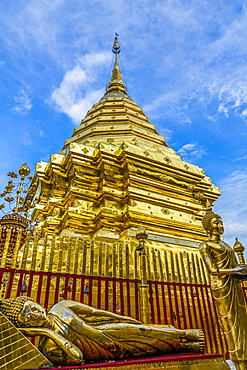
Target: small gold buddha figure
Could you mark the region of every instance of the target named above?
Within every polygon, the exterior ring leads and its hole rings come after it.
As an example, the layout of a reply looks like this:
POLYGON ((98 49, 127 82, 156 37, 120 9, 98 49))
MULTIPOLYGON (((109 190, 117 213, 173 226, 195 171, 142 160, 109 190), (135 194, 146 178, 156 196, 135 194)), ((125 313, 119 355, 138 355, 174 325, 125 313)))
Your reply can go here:
POLYGON ((243 370, 247 370, 247 348, 246 344, 247 334, 247 318, 246 309, 243 292, 241 284, 241 279, 246 279, 247 275, 246 265, 238 263, 233 249, 226 243, 220 240, 224 230, 223 223, 220 216, 211 211, 207 211, 202 221, 203 226, 208 235, 208 240, 200 244, 199 249, 200 253, 210 275, 212 293, 216 304, 218 316, 220 321, 222 330, 225 336, 228 348, 230 359, 234 362, 236 369, 243 370))
POLYGON ((0 301, 0 311, 9 318, 16 327, 27 336, 40 336, 39 349, 54 365, 65 365, 80 364, 84 361, 115 360, 122 358, 134 358, 138 356, 149 356, 181 352, 204 352, 204 335, 201 329, 179 330, 173 327, 158 327, 143 325, 138 321, 132 318, 93 308, 77 302, 69 301, 62 301, 54 305, 47 314, 44 308, 35 302, 32 298, 22 296, 16 298, 4 299, 0 301))

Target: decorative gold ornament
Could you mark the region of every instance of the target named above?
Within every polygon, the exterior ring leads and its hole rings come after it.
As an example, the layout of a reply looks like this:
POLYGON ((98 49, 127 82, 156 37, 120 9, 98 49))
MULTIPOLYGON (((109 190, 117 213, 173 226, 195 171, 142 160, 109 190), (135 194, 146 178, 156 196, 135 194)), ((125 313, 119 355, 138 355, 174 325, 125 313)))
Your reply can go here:
POLYGON ((237 254, 239 261, 239 263, 245 265, 244 252, 245 248, 243 244, 238 241, 238 239, 237 237, 233 247, 234 250, 237 254))
POLYGON ((19 167, 18 171, 21 176, 21 180, 20 185, 17 191, 17 197, 16 206, 14 210, 14 212, 18 213, 19 211, 19 204, 22 204, 21 201, 22 198, 21 197, 24 181, 25 177, 29 175, 30 171, 30 169, 25 162, 23 165, 19 167))
POLYGON ((29 175, 30 171, 30 168, 28 167, 26 162, 21 166, 19 167, 18 171, 20 175, 25 177, 29 175))
POLYGON ((9 176, 12 178, 16 178, 19 176, 17 174, 13 172, 9 172, 8 175, 9 176))
POLYGON ((14 198, 12 197, 8 197, 3 199, 8 202, 13 202, 14 200, 14 198))
MULTIPOLYGON (((25 206, 19 207, 19 206, 24 204, 25 200, 22 196, 23 188, 25 177, 29 175, 30 171, 30 169, 25 162, 23 165, 19 167, 18 172, 21 177, 21 178, 18 189, 16 191, 16 196, 14 196, 12 192, 15 187, 12 180, 8 180, 8 184, 5 188, 4 192, 0 194, 0 197, 4 197, 4 200, 9 203, 16 201, 15 207, 13 209, 9 204, 9 207, 14 213, 23 212, 27 211, 28 207, 28 202, 25 206), (12 193, 11 195, 6 197, 4 196, 11 193, 12 193)), ((19 176, 13 172, 9 172, 8 175, 12 178, 16 178, 19 176)), ((3 204, 0 208, 1 209, 5 208, 3 204)), ((26 189, 23 193, 27 193, 26 189)))

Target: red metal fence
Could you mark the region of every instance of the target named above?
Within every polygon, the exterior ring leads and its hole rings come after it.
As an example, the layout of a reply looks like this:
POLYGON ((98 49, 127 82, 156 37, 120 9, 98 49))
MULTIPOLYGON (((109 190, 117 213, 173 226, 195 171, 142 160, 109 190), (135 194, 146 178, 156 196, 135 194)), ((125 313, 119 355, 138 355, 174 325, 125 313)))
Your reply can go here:
POLYGON ((78 301, 87 305, 117 313, 123 315, 127 315, 139 319, 138 290, 139 280, 122 279, 79 275, 73 274, 66 274, 20 270, 0 269, 0 283, 1 289, 5 298, 15 297, 21 295, 22 285, 24 281, 27 285, 27 290, 26 294, 31 297, 47 309, 51 307, 61 299, 68 299, 78 301))
MULTIPOLYGON (((27 290, 26 294, 34 299, 48 310, 52 306, 60 300, 65 299, 71 299, 97 308, 106 310, 123 315, 127 315, 139 319, 139 290, 138 288, 140 281, 135 279, 123 279, 59 273, 47 272, 40 272, 21 270, 0 269, 0 285, 2 294, 5 298, 14 297, 22 294, 23 281, 27 286, 27 290)), ((227 354, 227 348, 217 320, 216 308, 212 297, 210 285, 161 282, 148 281, 149 291, 150 323, 162 325, 172 325, 180 329, 195 328, 202 328, 205 334, 207 351, 211 353, 216 353, 227 354)))
POLYGON ((181 329, 196 328, 200 328, 204 331, 206 339, 206 348, 209 353, 219 353, 227 355, 227 349, 225 341, 220 329, 214 301, 212 297, 211 290, 209 285, 203 285, 161 282, 150 282, 149 283, 150 311, 150 322, 153 324, 161 324, 165 325, 169 324, 181 329))

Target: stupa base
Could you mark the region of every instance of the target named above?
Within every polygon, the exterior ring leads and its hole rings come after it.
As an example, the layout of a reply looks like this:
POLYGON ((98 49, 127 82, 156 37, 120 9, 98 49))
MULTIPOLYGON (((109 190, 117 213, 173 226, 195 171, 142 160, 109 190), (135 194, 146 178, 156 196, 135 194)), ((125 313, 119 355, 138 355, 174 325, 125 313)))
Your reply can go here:
POLYGON ((159 369, 170 370, 229 370, 229 366, 221 355, 209 354, 202 354, 200 355, 192 353, 190 354, 183 354, 157 357, 153 358, 146 358, 136 359, 106 363, 102 363, 86 364, 81 366, 59 367, 55 367, 51 370, 75 370, 79 369, 102 370, 146 370, 144 369, 153 370, 159 369))

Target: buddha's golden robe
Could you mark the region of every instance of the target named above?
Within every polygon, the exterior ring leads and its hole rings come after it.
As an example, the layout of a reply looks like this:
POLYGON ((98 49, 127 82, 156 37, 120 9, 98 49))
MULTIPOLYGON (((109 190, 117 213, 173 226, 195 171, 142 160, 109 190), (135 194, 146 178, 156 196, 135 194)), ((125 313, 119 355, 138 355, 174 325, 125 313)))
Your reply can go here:
MULTIPOLYGON (((71 301, 62 301, 52 307, 48 314, 51 323, 48 328, 61 335, 77 346, 83 353, 84 360, 107 360, 125 357, 129 357, 151 355, 158 353, 173 353, 179 351, 180 335, 181 331, 172 327, 154 327, 144 326, 138 321, 129 317, 125 317, 105 311, 95 309, 79 303, 71 301)), ((44 337, 40 340, 39 347, 43 354, 49 358, 53 363, 63 363, 63 354, 51 339, 44 337)))

